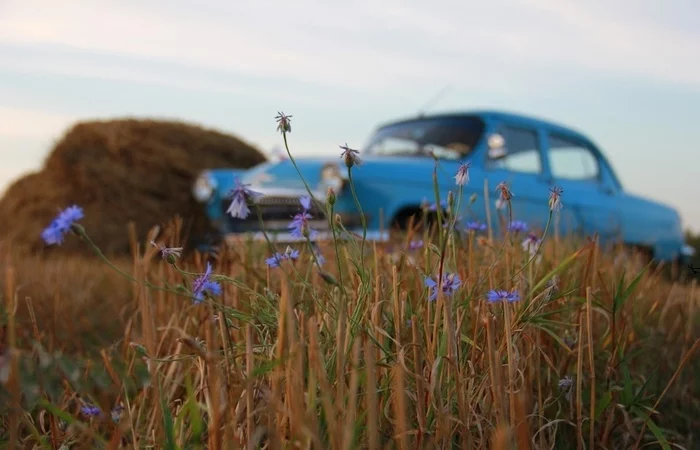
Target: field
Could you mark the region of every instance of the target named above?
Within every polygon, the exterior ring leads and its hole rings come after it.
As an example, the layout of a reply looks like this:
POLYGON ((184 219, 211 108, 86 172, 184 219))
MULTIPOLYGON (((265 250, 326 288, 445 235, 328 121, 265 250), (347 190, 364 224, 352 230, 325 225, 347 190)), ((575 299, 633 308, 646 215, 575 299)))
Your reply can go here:
MULTIPOLYGON (((528 235, 511 231, 498 236, 492 229, 457 234, 452 228, 419 228, 388 244, 336 240, 313 248, 310 242, 293 246, 301 254, 280 261, 279 268, 266 265, 273 252, 267 245, 242 242, 215 255, 162 253, 182 241, 181 224, 177 221, 142 242, 132 239, 132 258, 106 259, 77 220, 64 239, 81 242, 94 256, 62 256, 58 246, 49 258, 6 252, 1 262, 3 294, 0 376, 1 443, 7 448, 116 448, 219 449, 239 448, 390 449, 428 448, 557 449, 700 448, 700 380, 700 312, 696 283, 685 274, 670 279, 663 266, 645 265, 599 246, 595 239, 576 241, 545 233, 535 251, 522 245, 528 235), (442 281, 432 297, 429 279, 442 281), (204 277, 209 262, 213 272, 204 277)), ((514 220, 507 211, 493 220, 514 220)), ((455 200, 461 201, 461 187, 455 186, 455 200)))

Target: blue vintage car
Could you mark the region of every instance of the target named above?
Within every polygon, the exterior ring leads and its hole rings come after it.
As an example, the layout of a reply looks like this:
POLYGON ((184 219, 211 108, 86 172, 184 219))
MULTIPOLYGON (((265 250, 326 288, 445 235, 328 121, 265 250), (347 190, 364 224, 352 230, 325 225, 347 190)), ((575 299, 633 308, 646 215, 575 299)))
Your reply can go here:
MULTIPOLYGON (((470 181, 464 188, 461 212, 462 222, 487 220, 487 205, 493 228, 499 230, 495 186, 506 181, 514 195, 512 199, 513 217, 527 223, 531 229, 544 229, 549 213, 548 197, 554 184, 563 188, 563 208, 549 230, 557 226, 560 233, 587 236, 597 233, 602 241, 615 241, 644 250, 656 260, 677 261, 692 257, 692 249, 685 244, 679 214, 672 208, 625 191, 606 157, 588 137, 565 126, 527 116, 491 111, 474 111, 418 117, 389 123, 377 128, 360 154, 363 164, 352 168, 355 190, 367 219, 367 240, 386 240, 392 231, 406 226, 413 216, 420 216, 423 201, 434 201, 433 172, 435 158, 439 159, 440 198, 445 199, 449 190, 456 191, 454 176, 461 162, 470 162, 470 181), (471 204, 468 200, 474 193, 477 200, 471 204), (489 193, 488 206, 485 201, 485 192, 489 193)), ((299 199, 307 190, 290 160, 280 160, 261 164, 248 170, 216 168, 202 172, 194 184, 193 194, 204 206, 218 239, 248 235, 254 239, 263 239, 257 215, 253 213, 246 219, 232 218, 225 213, 231 201, 226 195, 235 187, 236 178, 264 195, 257 200, 267 232, 280 241, 294 241, 288 229, 291 218, 301 210, 299 199)), ((362 233, 360 217, 348 185, 347 170, 339 152, 324 157, 295 158, 301 172, 317 199, 324 200, 329 186, 333 187, 337 196, 335 211, 341 215, 344 226, 358 234, 362 233)), ((311 210, 315 220, 311 225, 322 232, 329 229, 320 210, 311 210)))

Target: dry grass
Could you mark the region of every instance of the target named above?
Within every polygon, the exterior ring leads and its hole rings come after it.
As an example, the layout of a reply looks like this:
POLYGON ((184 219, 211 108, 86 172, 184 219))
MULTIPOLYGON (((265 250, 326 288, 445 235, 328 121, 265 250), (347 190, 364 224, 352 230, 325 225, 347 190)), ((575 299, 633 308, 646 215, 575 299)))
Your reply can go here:
MULTIPOLYGON (((242 244, 217 256, 214 272, 236 281, 223 281, 223 296, 199 305, 174 293, 145 288, 122 278, 95 258, 40 260, 8 255, 3 263, 5 302, 3 345, 8 349, 1 364, 7 377, 2 394, 3 421, 0 441, 26 448, 148 448, 257 448, 261 442, 269 448, 398 448, 489 448, 500 449, 633 448, 661 440, 689 449, 699 446, 695 431, 700 425, 700 387, 697 380, 700 319, 696 284, 671 284, 653 269, 638 278, 594 246, 547 242, 541 263, 512 277, 527 258, 517 243, 498 254, 501 244, 477 237, 470 244, 457 241, 447 260, 454 261, 464 286, 452 297, 440 296, 436 302, 427 301, 422 274, 439 260, 430 250, 404 251, 405 243, 374 249, 366 258, 367 272, 358 272, 351 262, 358 259, 353 245, 339 248, 342 274, 337 270, 333 248, 323 248, 328 260, 323 269, 342 281, 345 291, 325 282, 306 254, 293 265, 268 270, 263 263, 267 248, 242 244), (118 403, 126 407, 118 423, 81 415, 79 398, 97 403, 107 412, 118 403), (510 304, 488 304, 484 293, 500 284, 520 291, 523 300, 510 304), (561 391, 557 383, 567 375, 573 380, 570 392, 561 391), (454 348, 445 330, 456 329, 454 348), (554 273, 559 280, 554 287, 548 281, 554 273)), ((154 254, 154 248, 118 264, 138 279, 164 286, 191 285, 193 275, 184 275, 154 254)), ((203 272, 203 254, 181 264, 186 271, 203 272)))
MULTIPOLYGON (((540 449, 640 448, 649 446, 697 448, 700 423, 700 386, 695 375, 700 369, 700 316, 696 283, 667 282, 662 267, 646 268, 600 249, 595 240, 579 242, 546 237, 539 261, 523 251, 520 235, 497 237, 490 228, 487 237, 440 232, 437 239, 426 231, 420 237, 430 246, 408 251, 413 231, 401 241, 367 249, 356 241, 332 243, 321 248, 328 261, 316 267, 307 246, 298 245, 302 257, 270 270, 263 262, 273 249, 241 242, 210 259, 224 292, 199 304, 192 304, 192 282, 205 268, 205 255, 195 254, 173 266, 158 256, 155 247, 131 241, 133 259, 116 263, 105 260, 56 256, 53 260, 3 253, 0 353, 0 442, 11 448, 124 448, 209 449, 256 448, 373 449, 445 448, 540 449), (452 294, 429 301, 424 277, 444 272, 458 273, 463 285, 452 294), (492 289, 518 290, 520 301, 492 303, 485 296, 492 289), (80 409, 93 403, 106 413, 91 418, 80 409)), ((160 239, 171 247, 182 242, 182 223, 175 222, 160 239)))

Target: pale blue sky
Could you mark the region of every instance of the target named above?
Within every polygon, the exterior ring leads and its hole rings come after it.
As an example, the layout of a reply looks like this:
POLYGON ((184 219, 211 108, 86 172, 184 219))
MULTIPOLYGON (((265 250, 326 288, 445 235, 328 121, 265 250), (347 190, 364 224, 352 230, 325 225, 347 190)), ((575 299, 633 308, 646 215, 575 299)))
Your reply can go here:
POLYGON ((54 141, 76 120, 125 116, 177 118, 230 132, 268 151, 280 143, 273 119, 279 109, 294 116, 291 144, 296 154, 337 154, 338 143, 361 147, 376 124, 413 114, 445 86, 450 88, 430 112, 478 108, 494 108, 537 115, 569 125, 589 135, 611 159, 626 189, 679 208, 686 226, 700 232, 700 204, 694 195, 700 187, 700 158, 693 131, 700 119, 700 2, 696 0, 573 1, 567 0, 471 1, 271 1, 243 2, 172 0, 72 1, 0 0, 0 190, 22 173, 39 168, 54 141))

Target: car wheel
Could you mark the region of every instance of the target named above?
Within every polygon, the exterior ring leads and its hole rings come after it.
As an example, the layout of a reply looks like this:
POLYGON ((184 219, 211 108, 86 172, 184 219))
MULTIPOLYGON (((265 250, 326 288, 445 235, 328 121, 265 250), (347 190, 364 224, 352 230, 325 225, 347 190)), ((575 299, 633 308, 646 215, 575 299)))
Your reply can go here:
POLYGON ((623 266, 627 267, 627 271, 637 273, 643 269, 649 262, 653 261, 653 251, 647 247, 630 244, 623 245, 615 259, 615 266, 623 266))

